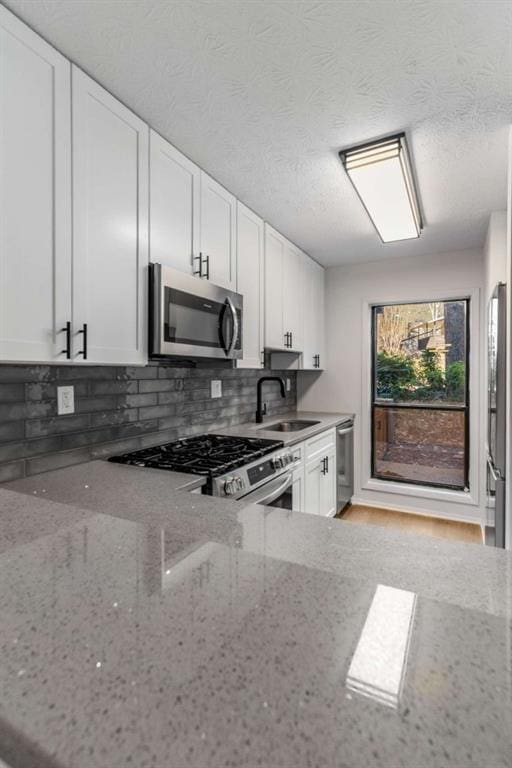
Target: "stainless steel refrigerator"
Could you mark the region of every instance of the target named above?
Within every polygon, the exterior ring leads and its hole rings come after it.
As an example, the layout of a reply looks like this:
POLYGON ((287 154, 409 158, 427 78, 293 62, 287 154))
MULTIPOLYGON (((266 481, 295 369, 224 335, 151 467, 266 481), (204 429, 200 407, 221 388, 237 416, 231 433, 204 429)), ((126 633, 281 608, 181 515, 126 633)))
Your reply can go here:
POLYGON ((506 369, 506 285, 501 283, 496 286, 488 307, 488 423, 487 446, 487 502, 490 518, 494 516, 495 526, 495 546, 504 548, 505 544, 506 506, 505 483, 506 459, 506 400, 507 392, 506 369))

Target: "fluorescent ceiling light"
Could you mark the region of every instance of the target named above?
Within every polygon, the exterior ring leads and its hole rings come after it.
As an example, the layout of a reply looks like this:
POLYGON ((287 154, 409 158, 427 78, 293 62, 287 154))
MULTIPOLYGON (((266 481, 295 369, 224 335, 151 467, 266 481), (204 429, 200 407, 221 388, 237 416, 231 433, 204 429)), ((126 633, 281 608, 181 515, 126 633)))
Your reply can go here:
POLYGON ((382 585, 378 585, 348 671, 346 682, 347 687, 382 704, 396 708, 400 700, 405 674, 416 603, 416 593, 382 585))
POLYGON ((419 237, 423 226, 405 137, 403 133, 382 140, 341 151, 339 155, 347 173, 376 230, 383 242, 389 242, 419 237))

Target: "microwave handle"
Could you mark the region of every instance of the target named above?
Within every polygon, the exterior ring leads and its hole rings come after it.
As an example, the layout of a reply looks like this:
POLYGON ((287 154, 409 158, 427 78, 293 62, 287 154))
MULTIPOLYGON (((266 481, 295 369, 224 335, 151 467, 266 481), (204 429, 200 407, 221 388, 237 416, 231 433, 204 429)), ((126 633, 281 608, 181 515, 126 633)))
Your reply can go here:
POLYGON ((235 308, 229 296, 226 300, 227 307, 231 313, 233 322, 232 338, 228 348, 227 347, 226 353, 228 357, 231 357, 234 351, 238 337, 239 331, 239 327, 238 316, 235 308))

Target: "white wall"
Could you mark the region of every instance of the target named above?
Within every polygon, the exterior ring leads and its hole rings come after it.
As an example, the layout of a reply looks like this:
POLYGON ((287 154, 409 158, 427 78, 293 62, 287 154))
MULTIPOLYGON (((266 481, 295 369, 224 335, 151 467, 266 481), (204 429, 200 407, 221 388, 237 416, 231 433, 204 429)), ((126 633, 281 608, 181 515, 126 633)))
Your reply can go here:
POLYGON ((486 304, 498 282, 507 282, 507 210, 493 212, 491 213, 484 250, 484 262, 485 292, 486 304))
POLYGON ((363 503, 481 522, 484 518, 482 427, 483 373, 481 363, 483 336, 482 332, 484 283, 483 259, 480 251, 468 250, 412 259, 405 258, 391 259, 380 262, 330 268, 327 272, 326 313, 327 345, 326 371, 320 374, 301 373, 298 377, 298 407, 302 410, 314 410, 354 412, 356 416, 355 443, 355 483, 354 500, 363 503), (471 433, 470 472, 471 494, 401 485, 369 479, 370 431, 370 317, 369 304, 464 297, 471 296, 471 350, 470 367, 471 433))
POLYGON ((508 339, 507 372, 508 389, 507 410, 507 422, 508 426, 507 435, 507 472, 506 476, 507 480, 506 488, 507 502, 506 537, 506 547, 512 550, 512 494, 511 490, 512 482, 512 398, 511 394, 512 380, 512 292, 510 288, 512 284, 512 125, 509 131, 508 160, 507 196, 507 229, 506 252, 506 278, 509 288, 507 295, 508 339))

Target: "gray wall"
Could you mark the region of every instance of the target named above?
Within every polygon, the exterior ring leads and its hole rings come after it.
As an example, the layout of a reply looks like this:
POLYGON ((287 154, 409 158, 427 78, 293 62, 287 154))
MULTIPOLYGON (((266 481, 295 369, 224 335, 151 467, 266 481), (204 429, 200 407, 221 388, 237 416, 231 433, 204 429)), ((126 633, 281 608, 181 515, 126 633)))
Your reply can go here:
POLYGON ((14 479, 186 436, 254 420, 256 405, 256 382, 263 375, 280 375, 291 380, 291 390, 283 401, 275 384, 265 385, 264 398, 272 415, 296 409, 296 374, 292 371, 239 370, 226 368, 202 368, 178 367, 155 363, 145 367, 33 366, 0 364, 0 482, 14 479), (75 385, 75 414, 57 417, 56 387, 68 384, 75 385), (222 379, 221 399, 210 399, 210 383, 211 379, 222 379))

